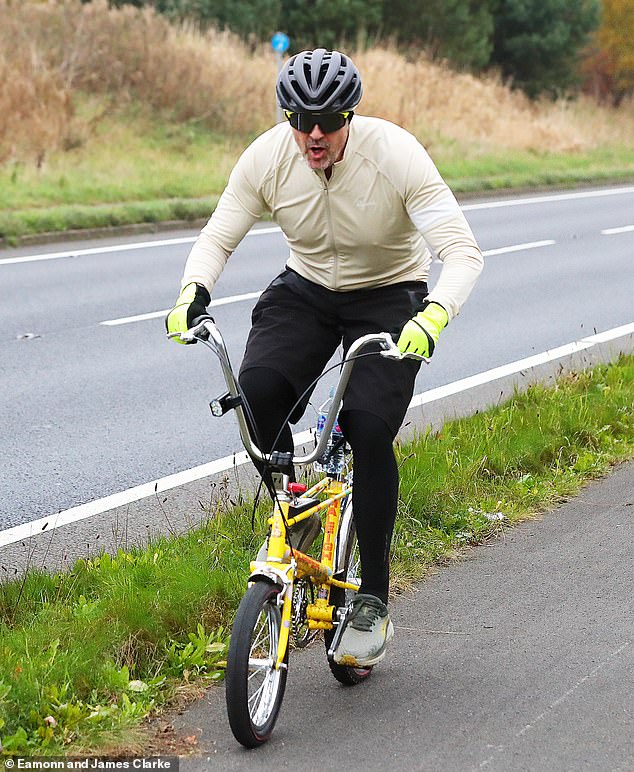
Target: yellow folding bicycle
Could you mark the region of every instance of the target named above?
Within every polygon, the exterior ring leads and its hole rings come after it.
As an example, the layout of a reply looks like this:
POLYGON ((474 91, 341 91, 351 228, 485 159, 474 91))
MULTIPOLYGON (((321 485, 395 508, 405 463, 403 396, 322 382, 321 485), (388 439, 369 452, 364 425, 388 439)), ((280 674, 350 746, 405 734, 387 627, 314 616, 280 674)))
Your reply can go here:
POLYGON ((286 686, 290 645, 305 646, 322 630, 330 669, 337 680, 346 685, 354 685, 369 677, 373 668, 334 663, 333 656, 342 632, 348 605, 360 585, 360 566, 352 508, 352 473, 344 438, 333 440, 333 429, 355 359, 363 348, 373 344, 379 354, 398 361, 410 355, 401 355, 389 333, 369 334, 352 343, 341 368, 341 373, 315 447, 308 455, 296 456, 292 453, 275 451, 265 454, 258 449, 249 434, 244 402, 221 334, 211 317, 200 317, 191 329, 179 336, 185 342, 203 341, 218 357, 228 389, 227 393, 211 402, 212 414, 219 416, 232 409, 236 411, 242 442, 252 459, 267 463, 275 490, 266 557, 251 562, 247 590, 240 603, 232 628, 226 671, 226 698, 229 721, 234 736, 243 746, 254 748, 270 739, 278 716, 286 686), (288 538, 289 528, 318 514, 323 518, 323 541, 320 560, 293 548, 288 538), (309 489, 291 480, 281 469, 314 463, 328 473, 309 489))

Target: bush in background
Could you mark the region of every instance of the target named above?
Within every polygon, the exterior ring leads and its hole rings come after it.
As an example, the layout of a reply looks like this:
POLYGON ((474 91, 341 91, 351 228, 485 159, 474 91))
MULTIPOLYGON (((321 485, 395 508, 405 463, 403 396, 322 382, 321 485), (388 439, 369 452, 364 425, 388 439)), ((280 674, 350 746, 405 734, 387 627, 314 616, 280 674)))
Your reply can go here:
POLYGON ((5 0, 0 3, 0 105, 0 161, 19 152, 43 152, 73 144, 73 133, 86 132, 91 122, 73 122, 73 97, 80 93, 101 99, 102 109, 117 109, 133 102, 166 113, 178 121, 202 121, 214 131, 244 134, 266 128, 273 117, 273 101, 270 90, 275 71, 271 57, 260 52, 251 53, 233 34, 210 30, 203 34, 186 25, 175 25, 149 8, 109 8, 105 0, 83 5, 79 2, 10 4, 5 0))
POLYGON ((580 56, 589 38, 590 33, 597 27, 599 20, 599 0, 498 0, 495 16, 495 25, 491 63, 499 66, 503 76, 522 89, 531 97, 546 93, 556 96, 578 84, 580 56))
POLYGON ((618 105, 634 93, 634 0, 603 0, 602 8, 601 25, 594 35, 582 68, 585 79, 585 90, 592 94, 600 101, 618 105))
POLYGON ((434 59, 447 59, 454 66, 480 72, 493 65, 499 67, 507 79, 533 97, 542 93, 559 94, 575 83, 578 73, 578 55, 586 43, 588 34, 597 27, 599 0, 339 0, 335 3, 330 0, 113 0, 115 5, 151 6, 173 18, 194 20, 198 23, 230 29, 249 41, 268 41, 275 29, 284 29, 291 37, 291 52, 313 47, 348 47, 360 40, 376 43, 388 39, 396 41, 403 50, 414 49, 434 59))
MULTIPOLYGON (((230 32, 196 31, 191 24, 173 24, 150 8, 109 8, 105 0, 13 4, 0 0, 0 161, 20 157, 40 158, 51 150, 75 147, 88 139, 101 114, 132 108, 175 121, 201 124, 218 134, 245 139, 271 126, 274 120, 275 59, 269 47, 251 47, 230 32)), ((611 142, 631 145, 634 134, 634 115, 625 103, 619 112, 596 109, 590 100, 531 102, 523 93, 510 91, 498 77, 459 73, 422 55, 405 57, 392 47, 351 51, 363 75, 366 93, 359 112, 384 117, 408 128, 426 144, 451 143, 496 152, 504 148, 530 150, 537 152, 588 150, 611 142)))

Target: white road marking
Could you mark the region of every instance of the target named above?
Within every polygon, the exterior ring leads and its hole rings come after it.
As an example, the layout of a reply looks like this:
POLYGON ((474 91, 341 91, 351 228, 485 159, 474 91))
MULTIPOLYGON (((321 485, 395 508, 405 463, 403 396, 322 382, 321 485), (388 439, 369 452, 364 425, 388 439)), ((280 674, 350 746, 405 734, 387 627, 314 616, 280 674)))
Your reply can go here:
POLYGON ((242 452, 147 483, 69 509, 48 517, 41 518, 30 523, 0 531, 0 548, 45 532, 100 514, 111 509, 138 501, 213 474, 219 473, 248 461, 247 452, 242 452))
MULTIPOLYGON (((484 256, 492 256, 521 251, 547 246, 554 245, 556 242, 552 240, 544 240, 540 241, 532 242, 483 251, 484 256)), ((159 318, 166 316, 170 309, 155 311, 127 317, 103 321, 98 324, 108 326, 116 326, 159 318)), ((219 306, 241 301, 256 299, 264 290, 259 290, 255 292, 215 299, 211 300, 210 307, 219 306)))
POLYGON ((193 237, 171 239, 132 243, 120 245, 106 246, 91 248, 39 254, 10 258, 5 258, 0 260, 0 265, 2 265, 58 259, 63 258, 73 258, 94 255, 156 247, 168 246, 191 243, 196 239, 193 237))
MULTIPOLYGON (((467 204, 460 207, 464 211, 472 211, 476 210, 546 203, 569 200, 618 195, 625 195, 634 193, 634 186, 625 187, 529 197, 503 199, 475 204, 467 204)), ((76 257, 136 249, 151 248, 159 246, 167 246, 194 242, 196 237, 183 238, 142 242, 95 248, 29 255, 18 257, 0 259, 0 265, 5 265, 63 258, 68 257, 76 257)), ((253 228, 246 236, 266 235, 281 232, 278 226, 253 228)))
POLYGON ((612 235, 624 233, 634 231, 634 225, 625 226, 607 229, 602 230, 601 233, 603 235, 612 235))
POLYGON ((467 204, 460 207, 464 211, 471 211, 483 209, 499 208, 509 206, 515 206, 548 203, 560 201, 617 195, 624 195, 634 193, 634 186, 627 186, 627 187, 575 192, 550 195, 505 199, 474 204, 467 204))
MULTIPOLYGON (((8 545, 105 512, 116 507, 123 506, 211 475, 227 471, 248 462, 247 452, 240 452, 133 488, 24 524, 0 531, 0 547, 8 545)), ((497 367, 414 396, 409 407, 417 407, 530 368, 592 347, 597 344, 634 334, 634 323, 629 323, 538 354, 497 367)), ((299 446, 311 440, 314 432, 310 429, 294 435, 295 444, 299 446)))
MULTIPOLYGON (((180 238, 127 243, 125 244, 47 253, 0 259, 0 265, 49 260, 64 258, 72 258, 125 251, 193 243, 198 236, 180 238)), ((245 235, 248 237, 282 232, 278 226, 254 228, 245 235)))
MULTIPOLYGON (((159 318, 166 316, 170 309, 158 311, 117 319, 99 322, 100 325, 111 326, 116 326, 150 319, 159 318)), ((215 299, 210 302, 209 307, 215 307, 242 301, 255 299, 259 297, 262 291, 260 290, 255 292, 215 299)))
POLYGON ((482 252, 485 257, 521 251, 548 246, 556 244, 556 241, 552 240, 543 240, 541 241, 531 242, 520 244, 494 249, 487 250, 482 252))
POLYGON ((413 397, 408 408, 417 407, 476 387, 513 374, 522 370, 526 370, 589 348, 595 345, 629 335, 634 333, 634 322, 604 332, 589 336, 577 341, 504 365, 489 370, 422 393, 413 397))

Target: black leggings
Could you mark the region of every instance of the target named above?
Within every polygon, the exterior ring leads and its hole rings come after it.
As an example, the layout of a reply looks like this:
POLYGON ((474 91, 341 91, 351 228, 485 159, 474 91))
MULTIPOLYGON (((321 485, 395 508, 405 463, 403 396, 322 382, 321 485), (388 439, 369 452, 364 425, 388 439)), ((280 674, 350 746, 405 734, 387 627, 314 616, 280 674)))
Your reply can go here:
MULTIPOLYGON (((389 550, 397 510, 398 488, 398 469, 393 450, 393 434, 383 419, 361 410, 348 410, 341 413, 340 424, 354 455, 353 509, 362 565, 362 577, 361 592, 375 595, 387 603, 389 587, 389 550)), ((241 372, 240 384, 253 413, 258 428, 253 437, 265 452, 269 452, 296 398, 293 388, 281 374, 271 368, 257 367, 241 372)), ((276 444, 276 450, 293 451, 291 427, 286 423, 276 444)), ((265 481, 270 487, 270 481, 264 476, 265 481)), ((261 474, 265 471, 258 465, 261 474)))

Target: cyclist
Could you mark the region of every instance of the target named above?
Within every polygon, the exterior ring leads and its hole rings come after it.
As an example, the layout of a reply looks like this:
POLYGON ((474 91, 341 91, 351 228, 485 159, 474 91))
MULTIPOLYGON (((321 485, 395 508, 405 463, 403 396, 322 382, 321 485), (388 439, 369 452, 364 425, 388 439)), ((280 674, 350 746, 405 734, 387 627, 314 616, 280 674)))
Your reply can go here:
MULTIPOLYGON (((224 264, 254 223, 267 211, 281 228, 291 251, 285 268, 262 293, 255 307, 239 380, 254 415, 257 431, 255 439, 268 452, 284 424, 276 450, 293 451, 288 412, 342 342, 344 350, 360 335, 387 330, 396 334, 399 350, 431 357, 442 329, 460 310, 483 267, 482 255, 457 202, 422 146, 409 132, 385 120, 353 114, 362 96, 361 76, 349 56, 320 48, 291 56, 279 72, 275 93, 287 119, 259 136, 240 156, 216 209, 188 255, 178 301, 166 320, 168 332, 184 332, 196 316, 204 313, 224 264), (443 264, 439 279, 430 293, 427 284, 432 249, 443 264)), ((396 363, 368 355, 356 361, 344 398, 339 422, 354 453, 353 505, 362 569, 361 587, 346 615, 335 661, 348 665, 368 666, 381 661, 394 630, 387 609, 389 582, 389 550, 397 508, 398 471, 392 445, 411 399, 419 363, 410 359, 396 363)), ((290 416, 291 424, 299 420, 308 400, 307 396, 290 416)))

